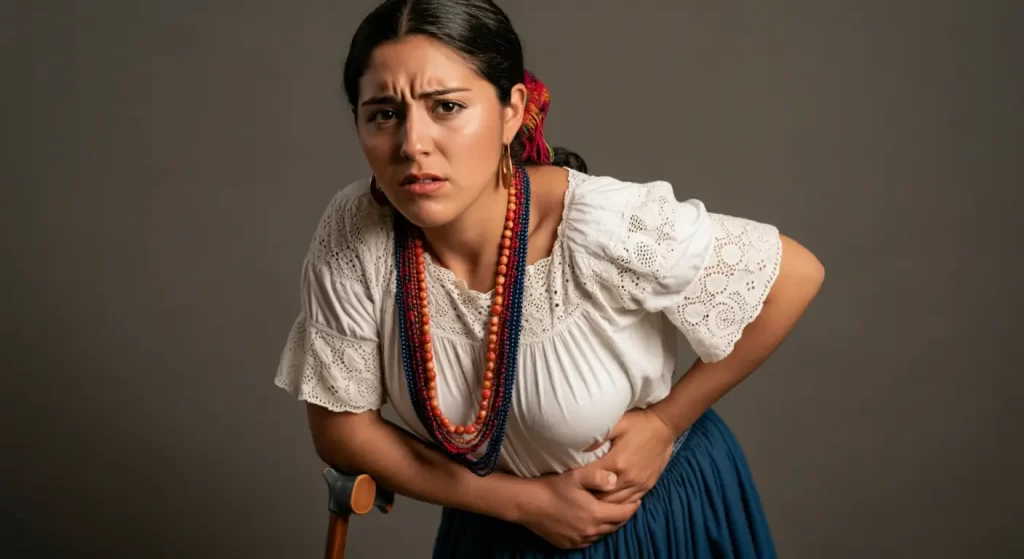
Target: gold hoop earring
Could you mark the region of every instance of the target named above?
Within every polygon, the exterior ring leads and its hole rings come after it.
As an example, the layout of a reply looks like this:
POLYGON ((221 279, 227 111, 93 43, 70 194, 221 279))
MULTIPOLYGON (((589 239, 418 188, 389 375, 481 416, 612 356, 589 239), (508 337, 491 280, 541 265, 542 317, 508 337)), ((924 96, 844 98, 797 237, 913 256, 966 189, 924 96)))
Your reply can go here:
POLYGON ((500 162, 500 172, 502 185, 507 191, 511 186, 514 174, 514 169, 511 156, 511 149, 509 144, 505 144, 503 148, 503 156, 500 162))

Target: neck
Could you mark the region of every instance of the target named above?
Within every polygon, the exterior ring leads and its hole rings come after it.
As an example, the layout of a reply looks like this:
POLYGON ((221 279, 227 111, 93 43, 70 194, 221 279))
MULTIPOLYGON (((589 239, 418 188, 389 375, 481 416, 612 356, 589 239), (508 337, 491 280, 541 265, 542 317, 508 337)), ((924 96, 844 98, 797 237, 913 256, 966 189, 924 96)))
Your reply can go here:
POLYGON ((426 229, 423 232, 433 254, 440 264, 468 283, 474 289, 485 291, 492 287, 494 271, 499 257, 499 246, 504 227, 508 201, 508 191, 495 182, 495 186, 485 189, 477 199, 456 219, 441 227, 426 229), (481 282, 487 282, 485 288, 481 282))

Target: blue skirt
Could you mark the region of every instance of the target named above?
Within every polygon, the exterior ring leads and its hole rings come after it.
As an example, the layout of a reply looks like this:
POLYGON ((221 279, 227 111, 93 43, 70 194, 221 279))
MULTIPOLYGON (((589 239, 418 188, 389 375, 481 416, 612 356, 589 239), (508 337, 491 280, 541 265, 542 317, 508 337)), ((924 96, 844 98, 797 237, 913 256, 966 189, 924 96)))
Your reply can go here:
POLYGON ((764 512, 746 460, 737 441, 717 413, 708 410, 677 443, 672 458, 659 480, 643 500, 635 516, 619 529, 584 549, 567 551, 558 549, 524 527, 485 516, 449 508, 444 508, 433 555, 437 559, 485 558, 554 559, 642 559, 773 558, 777 556, 764 512))

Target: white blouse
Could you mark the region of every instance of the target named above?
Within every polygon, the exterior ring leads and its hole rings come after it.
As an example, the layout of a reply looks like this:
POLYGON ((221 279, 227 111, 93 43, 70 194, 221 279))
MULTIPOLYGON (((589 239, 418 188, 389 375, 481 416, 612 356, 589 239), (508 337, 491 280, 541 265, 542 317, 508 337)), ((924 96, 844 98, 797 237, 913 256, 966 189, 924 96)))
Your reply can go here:
MULTIPOLYGON (((700 200, 679 201, 667 182, 640 184, 570 171, 562 221, 551 256, 528 266, 516 383, 498 468, 517 475, 531 477, 581 466, 607 452, 607 445, 592 453, 582 450, 603 439, 626 411, 651 405, 668 395, 676 363, 676 331, 681 331, 702 360, 712 362, 728 356, 746 325, 756 318, 777 275, 781 256, 780 234, 774 226, 707 212, 700 200)), ((395 272, 391 209, 378 206, 371 198, 367 179, 344 188, 332 199, 312 240, 301 274, 301 308, 283 351, 274 383, 300 399, 337 411, 360 412, 380 408, 388 400, 407 427, 424 441, 431 440, 411 406, 401 358, 395 298, 395 272)), ((456 423, 469 423, 474 416, 481 385, 490 294, 476 292, 427 257, 428 290, 439 399, 445 415, 456 423)))

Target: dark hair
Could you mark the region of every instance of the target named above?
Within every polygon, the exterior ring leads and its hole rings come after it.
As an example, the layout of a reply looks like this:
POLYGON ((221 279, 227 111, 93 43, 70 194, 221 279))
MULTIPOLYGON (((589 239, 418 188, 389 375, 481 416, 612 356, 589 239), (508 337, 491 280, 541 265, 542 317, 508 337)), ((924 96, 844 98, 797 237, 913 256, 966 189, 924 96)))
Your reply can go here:
MULTIPOLYGON (((501 103, 506 104, 510 102, 512 87, 524 81, 524 66, 521 42, 506 14, 492 0, 386 0, 364 19, 354 34, 345 64, 343 78, 345 92, 354 113, 358 104, 359 84, 374 49, 385 42, 411 35, 428 36, 459 52, 473 64, 478 73, 493 85, 501 103)), ((554 158, 552 164, 587 173, 587 167, 582 157, 564 148, 554 147, 554 158)), ((512 143, 512 155, 517 161, 521 160, 524 149, 522 139, 518 133, 512 143)))

